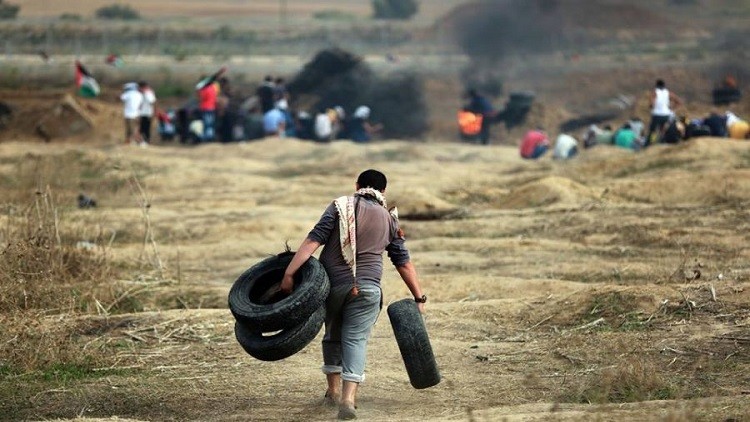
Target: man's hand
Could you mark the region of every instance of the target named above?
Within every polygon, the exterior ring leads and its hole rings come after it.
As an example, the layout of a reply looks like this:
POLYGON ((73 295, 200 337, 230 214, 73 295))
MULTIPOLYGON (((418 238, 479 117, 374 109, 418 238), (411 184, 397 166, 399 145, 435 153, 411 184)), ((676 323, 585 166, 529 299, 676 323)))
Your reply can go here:
POLYGON ((293 275, 285 273, 282 279, 281 285, 280 286, 280 290, 285 293, 289 294, 293 291, 293 287, 294 283, 293 275))
POLYGON ((418 311, 419 309, 420 314, 424 314, 425 310, 425 303, 417 303, 418 311))

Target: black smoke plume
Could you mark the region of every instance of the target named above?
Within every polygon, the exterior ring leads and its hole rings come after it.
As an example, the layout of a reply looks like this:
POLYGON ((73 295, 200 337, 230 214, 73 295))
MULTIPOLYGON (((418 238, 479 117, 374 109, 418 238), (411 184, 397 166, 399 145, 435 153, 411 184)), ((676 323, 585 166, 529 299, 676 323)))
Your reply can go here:
POLYGON ((415 138, 424 134, 428 128, 428 113, 423 94, 422 80, 415 74, 407 72, 391 73, 384 75, 378 75, 358 56, 341 49, 327 49, 317 53, 289 83, 288 88, 292 97, 305 103, 311 103, 314 111, 321 110, 335 106, 343 106, 349 116, 359 105, 368 105, 372 111, 371 120, 384 124, 383 136, 394 138, 415 138))

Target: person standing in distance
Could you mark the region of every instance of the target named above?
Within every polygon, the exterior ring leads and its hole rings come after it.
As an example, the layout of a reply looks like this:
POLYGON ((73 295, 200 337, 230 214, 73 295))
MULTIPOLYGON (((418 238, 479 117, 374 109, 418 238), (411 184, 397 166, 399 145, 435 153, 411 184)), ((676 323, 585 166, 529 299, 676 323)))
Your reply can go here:
POLYGON ((667 89, 664 81, 660 79, 656 81, 655 88, 650 95, 651 119, 648 132, 645 140, 644 147, 650 146, 652 135, 657 132, 660 139, 665 127, 670 118, 674 113, 671 108, 672 104, 676 108, 682 104, 682 100, 676 95, 672 93, 667 89))
POLYGON ((152 121, 154 114, 156 98, 155 94, 153 90, 146 81, 140 81, 138 84, 138 88, 142 95, 143 99, 139 111, 140 119, 139 130, 142 141, 142 145, 147 145, 151 143, 151 131, 152 121))
POLYGON ((318 222, 304 240, 285 271, 280 287, 283 292, 292 292, 294 283, 294 275, 298 270, 320 246, 325 245, 319 258, 329 277, 331 288, 326 304, 325 334, 322 342, 323 364, 322 370, 326 375, 328 387, 325 396, 326 405, 339 405, 338 419, 356 419, 355 399, 358 386, 365 378, 366 349, 370 333, 382 306, 381 280, 383 267, 383 252, 387 250, 389 258, 417 302, 419 311, 423 312, 427 297, 423 294, 415 267, 411 262, 402 231, 399 227, 396 210, 388 212, 385 195, 387 177, 379 171, 370 169, 360 173, 355 185, 356 191, 352 196, 343 196, 333 201, 326 209, 318 222))

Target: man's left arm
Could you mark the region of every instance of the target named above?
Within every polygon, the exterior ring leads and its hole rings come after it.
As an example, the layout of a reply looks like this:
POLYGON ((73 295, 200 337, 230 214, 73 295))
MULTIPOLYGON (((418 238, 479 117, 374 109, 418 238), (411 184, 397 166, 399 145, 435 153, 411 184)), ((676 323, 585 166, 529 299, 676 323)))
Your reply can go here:
MULTIPOLYGON (((415 299, 422 298, 423 294, 421 288, 416 269, 411 261, 410 261, 402 265, 396 267, 397 270, 402 279, 405 283, 415 299)), ((420 313, 423 313, 425 304, 422 302, 417 302, 420 313)))

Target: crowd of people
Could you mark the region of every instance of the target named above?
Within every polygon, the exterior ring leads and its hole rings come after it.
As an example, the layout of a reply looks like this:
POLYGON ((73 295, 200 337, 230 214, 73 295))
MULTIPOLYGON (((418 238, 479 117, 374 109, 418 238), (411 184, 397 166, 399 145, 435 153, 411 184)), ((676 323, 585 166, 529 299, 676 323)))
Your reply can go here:
MULTIPOLYGON (((584 150, 599 145, 608 145, 635 151, 642 150, 654 144, 674 144, 696 137, 711 137, 741 139, 750 139, 750 124, 731 111, 721 112, 715 107, 706 117, 690 118, 679 116, 674 110, 683 104, 682 98, 667 90, 664 80, 658 80, 650 97, 651 119, 648 126, 638 117, 632 117, 616 129, 609 125, 600 126, 592 125, 587 129, 581 138, 584 150)), ((553 144, 544 129, 540 127, 527 131, 520 144, 520 156, 525 159, 536 159, 544 155, 551 149, 555 159, 570 159, 579 153, 579 141, 571 134, 563 133, 558 136, 553 144)))
POLYGON ((122 95, 126 142, 148 147, 151 137, 151 120, 156 116, 158 131, 161 140, 168 141, 178 138, 181 143, 194 144, 221 142, 247 141, 271 137, 308 139, 320 142, 328 142, 339 139, 347 139, 357 142, 367 142, 384 127, 380 124, 370 122, 371 108, 365 105, 357 106, 350 115, 341 105, 335 105, 310 112, 295 109, 289 105, 292 101, 283 78, 266 76, 250 98, 239 98, 234 92, 226 75, 226 68, 222 68, 217 72, 200 78, 195 87, 195 98, 176 110, 166 110, 155 107, 156 97, 146 82, 125 84, 122 95))
MULTIPOLYGON (((291 99, 283 78, 267 75, 251 97, 244 99, 236 98, 226 75, 226 67, 211 75, 202 76, 195 87, 195 98, 176 111, 157 109, 155 92, 146 81, 125 83, 121 97, 125 126, 125 141, 145 148, 151 141, 152 120, 156 117, 161 140, 168 141, 178 137, 181 143, 192 144, 256 140, 266 137, 289 137, 325 142, 346 138, 355 142, 366 142, 383 129, 382 125, 370 123, 371 109, 365 105, 357 106, 351 114, 339 105, 322 108, 311 113, 290 107, 291 99)), ((650 96, 651 118, 648 127, 639 117, 633 117, 614 130, 611 125, 592 125, 577 139, 573 134, 561 133, 553 144, 541 126, 528 131, 520 143, 520 156, 526 159, 537 159, 552 150, 555 159, 568 159, 577 155, 581 146, 586 149, 599 145, 609 145, 637 151, 656 143, 674 144, 695 137, 705 136, 750 139, 750 123, 730 111, 721 112, 715 107, 706 117, 696 118, 679 117, 674 110, 683 104, 682 99, 667 89, 664 80, 658 80, 650 96)), ((490 126, 499 114, 487 99, 474 90, 468 90, 467 95, 468 103, 458 115, 462 135, 471 137, 483 144, 489 144, 490 126)))

